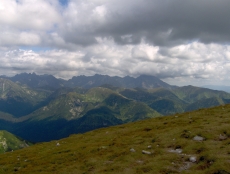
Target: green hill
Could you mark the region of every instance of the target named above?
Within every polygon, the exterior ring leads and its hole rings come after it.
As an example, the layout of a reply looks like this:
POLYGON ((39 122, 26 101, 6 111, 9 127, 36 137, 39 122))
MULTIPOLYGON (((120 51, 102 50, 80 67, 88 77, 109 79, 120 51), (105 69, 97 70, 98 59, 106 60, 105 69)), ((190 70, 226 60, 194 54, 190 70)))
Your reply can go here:
POLYGON ((21 149, 26 147, 30 147, 28 146, 31 145, 31 143, 29 143, 14 135, 6 131, 2 131, 4 130, 0 131, 0 153, 8 152, 11 151, 21 149))
MULTIPOLYGON (((144 103, 126 98, 117 92, 106 88, 99 87, 84 91, 76 89, 71 90, 67 89, 63 89, 53 94, 48 104, 38 109, 30 114, 19 119, 10 118, 3 120, 8 122, 2 122, 3 127, 15 134, 28 140, 34 142, 40 142, 63 138, 75 133, 81 133, 102 127, 106 127, 139 120, 161 116, 158 112, 154 110, 144 103)), ((6 115, 2 115, 2 119, 6 117, 6 115)))
POLYGON ((86 133, 73 135, 67 138, 44 143, 40 143, 25 149, 15 151, 0 155, 0 173, 45 173, 67 174, 82 173, 131 173, 135 174, 150 173, 155 173, 164 174, 169 173, 214 174, 226 174, 230 173, 229 163, 230 165, 230 118, 229 114, 230 110, 230 105, 224 105, 208 109, 201 109, 197 111, 173 115, 165 117, 159 117, 112 127, 99 129, 86 133))
POLYGON ((174 93, 181 99, 186 101, 190 103, 195 102, 199 100, 215 97, 223 98, 228 99, 230 99, 230 94, 226 92, 214 90, 209 89, 205 88, 196 87, 192 86, 183 86, 185 87, 180 87, 173 90, 174 93))

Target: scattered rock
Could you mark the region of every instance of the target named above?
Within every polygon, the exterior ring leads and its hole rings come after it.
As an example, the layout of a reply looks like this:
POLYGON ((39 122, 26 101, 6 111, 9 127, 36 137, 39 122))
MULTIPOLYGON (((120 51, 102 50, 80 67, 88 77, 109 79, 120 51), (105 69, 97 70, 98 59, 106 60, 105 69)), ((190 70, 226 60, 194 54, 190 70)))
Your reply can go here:
POLYGON ((172 153, 178 153, 178 154, 182 153, 183 150, 181 149, 169 149, 168 151, 172 153))
POLYGON ((152 153, 148 151, 142 150, 142 153, 145 154, 151 155, 152 153))
POLYGON ((132 148, 131 147, 130 152, 136 152, 134 148, 132 148))
POLYGON ((185 170, 188 170, 191 166, 192 163, 190 162, 185 162, 184 165, 179 168, 179 172, 181 172, 185 170))
POLYGON ((104 164, 112 164, 114 162, 112 161, 105 161, 104 164))
POLYGON ((56 146, 60 146, 60 143, 57 143, 56 146))
POLYGON ((141 160, 137 160, 136 163, 141 164, 143 164, 145 162, 141 160))
POLYGON ((150 145, 146 147, 149 149, 151 149, 153 147, 150 145))
POLYGON ((190 162, 195 163, 197 160, 195 156, 191 156, 189 159, 190 162))
POLYGON ((101 146, 100 149, 106 149, 108 147, 106 146, 101 146))
POLYGON ((196 136, 192 139, 195 141, 204 141, 206 139, 200 136, 196 136))
POLYGON ((225 135, 220 134, 219 136, 219 140, 222 141, 227 139, 228 137, 225 135))

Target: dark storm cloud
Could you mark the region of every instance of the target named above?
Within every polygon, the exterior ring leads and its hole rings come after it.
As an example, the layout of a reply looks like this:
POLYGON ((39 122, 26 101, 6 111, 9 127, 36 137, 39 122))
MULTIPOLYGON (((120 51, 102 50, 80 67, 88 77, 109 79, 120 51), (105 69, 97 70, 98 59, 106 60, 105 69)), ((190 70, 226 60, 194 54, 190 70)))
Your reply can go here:
MULTIPOLYGON (((104 21, 100 23, 96 22, 91 18, 87 18, 85 14, 90 15, 91 11, 89 9, 93 9, 96 5, 94 7, 90 6, 86 13, 82 12, 77 8, 80 6, 76 6, 75 10, 83 16, 75 19, 82 21, 83 25, 73 26, 71 34, 74 37, 68 37, 71 42, 75 42, 84 45, 92 43, 95 43, 94 37, 112 37, 118 44, 137 44, 141 42, 142 38, 156 45, 174 45, 181 44, 196 40, 205 43, 215 42, 220 43, 225 43, 230 41, 230 37, 229 33, 230 27, 230 22, 229 18, 230 14, 230 0, 222 0, 218 1, 214 0, 189 0, 184 1, 180 0, 147 0, 143 1, 139 0, 134 1, 128 0, 126 2, 119 0, 112 0, 98 5, 104 5, 106 9, 106 13, 104 17, 104 21), (74 31, 76 36, 79 31, 85 36, 85 40, 74 36, 74 31), (129 35, 129 40, 124 36, 129 35)), ((79 3, 80 2, 74 1, 73 2, 79 3)))

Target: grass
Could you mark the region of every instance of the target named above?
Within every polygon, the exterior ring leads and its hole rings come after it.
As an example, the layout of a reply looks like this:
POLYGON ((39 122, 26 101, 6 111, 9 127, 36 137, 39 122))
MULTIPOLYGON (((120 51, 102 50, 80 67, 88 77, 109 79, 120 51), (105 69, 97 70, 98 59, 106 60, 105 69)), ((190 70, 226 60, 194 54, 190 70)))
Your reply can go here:
POLYGON ((40 143, 24 149, 10 152, 0 155, 0 173, 46 173, 67 174, 82 173, 86 174, 97 173, 132 173, 136 174, 147 173, 158 173, 162 174, 171 173, 180 173, 213 174, 230 173, 230 105, 226 105, 208 109, 201 109, 197 111, 164 117, 160 117, 136 122, 112 127, 95 130, 84 134, 76 134, 64 139, 44 143, 40 143), (201 142, 192 140, 195 135, 203 136, 205 140, 201 142), (188 160, 190 156, 195 156, 197 160, 194 164, 188 160), (182 153, 173 153, 169 150, 182 149, 182 153), (151 152, 151 155, 142 154, 142 149, 151 152), (220 139, 220 134, 227 138, 223 140, 220 139), (135 153, 130 151, 131 148, 135 149, 135 153))

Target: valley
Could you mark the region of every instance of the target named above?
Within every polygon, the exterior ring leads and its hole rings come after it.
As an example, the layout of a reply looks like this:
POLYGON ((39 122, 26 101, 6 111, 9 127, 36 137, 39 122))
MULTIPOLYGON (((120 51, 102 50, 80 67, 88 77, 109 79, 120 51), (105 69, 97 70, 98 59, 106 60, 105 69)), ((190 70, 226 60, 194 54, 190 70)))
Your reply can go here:
MULTIPOLYGON (((69 85, 65 85, 68 81, 54 78, 53 76, 45 75, 40 76, 35 74, 22 74, 9 78, 0 78, 0 125, 2 130, 6 130, 22 138, 32 142, 43 142, 63 138, 76 133, 81 133, 100 128, 128 123, 150 118, 165 116, 177 113, 181 113, 230 103, 230 94, 225 92, 191 86, 179 87, 171 86, 152 76, 141 76, 138 78, 127 77, 123 78, 98 75, 90 77, 80 76, 72 79, 81 79, 81 86, 70 87, 69 85), (49 82, 56 84, 56 90, 49 82), (121 79, 126 79, 125 83, 121 79), (117 86, 113 86, 116 81, 117 86), (91 83, 91 87, 86 85, 91 83), (59 88, 57 84, 61 84, 59 88), (89 88, 82 88, 87 86, 89 88), (129 86, 135 88, 128 88, 129 86), (101 86, 95 86, 96 84, 101 86)), ((74 84, 78 83, 75 80, 74 84)))

